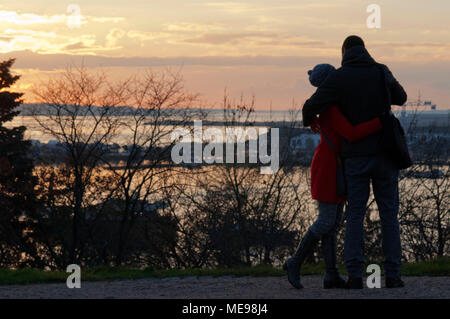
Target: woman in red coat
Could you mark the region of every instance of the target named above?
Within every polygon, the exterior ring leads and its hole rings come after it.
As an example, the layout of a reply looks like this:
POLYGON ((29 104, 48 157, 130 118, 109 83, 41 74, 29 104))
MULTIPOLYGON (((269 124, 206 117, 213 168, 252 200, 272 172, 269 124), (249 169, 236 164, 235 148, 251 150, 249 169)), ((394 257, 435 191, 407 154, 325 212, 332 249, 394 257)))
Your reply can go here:
MULTIPOLYGON (((359 140, 379 131, 382 127, 379 118, 354 126, 344 117, 337 106, 331 106, 316 119, 311 127, 316 132, 321 134, 321 140, 315 151, 311 167, 311 188, 312 198, 318 201, 319 214, 316 220, 303 238, 294 255, 286 261, 285 268, 288 272, 288 281, 296 288, 302 288, 300 277, 301 264, 312 251, 320 239, 322 243, 322 251, 326 267, 326 272, 324 280, 324 288, 345 288, 345 280, 340 277, 336 264, 336 235, 342 216, 343 208, 346 198, 337 196, 337 155, 340 151, 342 137, 351 142, 359 140)), ((325 80, 329 73, 335 71, 334 67, 328 64, 319 64, 313 70, 308 72, 311 84, 318 87, 325 80)))

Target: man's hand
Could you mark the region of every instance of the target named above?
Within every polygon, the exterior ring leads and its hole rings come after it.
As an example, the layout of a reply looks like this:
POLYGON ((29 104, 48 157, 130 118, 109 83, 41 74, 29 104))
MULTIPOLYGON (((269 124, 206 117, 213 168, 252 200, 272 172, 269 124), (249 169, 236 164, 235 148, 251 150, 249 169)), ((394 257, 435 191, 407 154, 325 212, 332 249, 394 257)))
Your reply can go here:
POLYGON ((388 130, 392 130, 392 116, 393 116, 392 112, 388 111, 387 112, 383 112, 379 117, 383 130, 387 131, 388 130))
POLYGON ((302 111, 303 126, 306 127, 310 126, 315 117, 320 114, 326 110, 331 106, 335 104, 339 104, 343 90, 342 87, 342 82, 336 71, 330 73, 324 82, 309 99, 306 100, 303 106, 302 111))
POLYGON ((310 127, 311 127, 311 130, 316 133, 320 133, 321 131, 320 122, 319 124, 319 119, 317 116, 313 121, 310 127))

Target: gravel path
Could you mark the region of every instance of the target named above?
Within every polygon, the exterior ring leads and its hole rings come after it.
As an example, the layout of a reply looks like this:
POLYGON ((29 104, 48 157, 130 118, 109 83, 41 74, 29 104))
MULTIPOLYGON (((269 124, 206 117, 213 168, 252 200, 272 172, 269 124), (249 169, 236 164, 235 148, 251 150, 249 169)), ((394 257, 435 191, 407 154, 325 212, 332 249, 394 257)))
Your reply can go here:
POLYGON ((321 276, 308 276, 303 278, 303 282, 306 288, 302 290, 296 290, 288 284, 286 277, 227 277, 215 278, 207 277, 195 277, 183 278, 126 280, 103 282, 82 282, 81 289, 68 289, 65 284, 42 284, 22 286, 0 286, 0 298, 162 298, 166 299, 179 298, 187 299, 208 298, 229 298, 233 299, 248 298, 289 299, 310 298, 443 298, 450 299, 450 277, 403 277, 407 288, 393 289, 367 289, 351 291, 341 289, 325 290, 321 288, 322 280, 321 276))

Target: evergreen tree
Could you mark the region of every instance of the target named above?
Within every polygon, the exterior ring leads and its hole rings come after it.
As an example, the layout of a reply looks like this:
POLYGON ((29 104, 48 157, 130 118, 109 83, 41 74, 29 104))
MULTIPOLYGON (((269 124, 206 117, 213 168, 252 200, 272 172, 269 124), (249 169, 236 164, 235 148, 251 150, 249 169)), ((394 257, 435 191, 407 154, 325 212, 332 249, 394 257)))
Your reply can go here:
POLYGON ((34 194, 35 179, 33 175, 33 163, 30 150, 32 144, 24 139, 25 126, 9 128, 5 127, 5 123, 9 122, 20 113, 16 109, 22 102, 22 93, 10 92, 8 89, 19 80, 20 76, 11 74, 11 68, 15 60, 11 59, 0 63, 0 266, 16 266, 26 263, 24 257, 29 256, 32 249, 32 240, 28 237, 31 232, 30 226, 35 207, 34 194))

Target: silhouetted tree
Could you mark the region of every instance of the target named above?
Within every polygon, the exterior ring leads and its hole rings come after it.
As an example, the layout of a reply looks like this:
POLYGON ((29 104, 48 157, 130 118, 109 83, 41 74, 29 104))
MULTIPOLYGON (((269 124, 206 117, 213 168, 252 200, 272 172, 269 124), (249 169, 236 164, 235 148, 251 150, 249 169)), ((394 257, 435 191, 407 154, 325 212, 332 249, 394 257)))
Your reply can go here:
POLYGON ((35 179, 32 174, 33 168, 33 162, 29 154, 31 143, 24 140, 25 126, 8 128, 4 125, 20 113, 14 110, 22 103, 22 93, 12 92, 8 90, 21 76, 11 74, 11 68, 15 60, 11 59, 0 63, 0 265, 18 265, 26 263, 33 246, 27 237, 32 216, 35 207, 34 194, 35 179))
POLYGON ((162 223, 165 217, 158 218, 160 209, 148 210, 153 205, 160 205, 165 200, 160 196, 163 189, 168 187, 165 176, 170 174, 171 165, 170 156, 171 144, 166 145, 175 127, 169 124, 171 119, 178 119, 180 126, 187 126, 191 115, 188 111, 197 99, 197 95, 186 92, 181 75, 168 71, 159 73, 148 72, 143 76, 135 76, 113 83, 105 73, 93 73, 82 67, 68 69, 59 77, 49 79, 34 90, 35 96, 41 104, 33 110, 34 119, 43 133, 52 136, 62 148, 58 156, 45 156, 53 161, 35 171, 39 177, 39 196, 46 204, 46 220, 40 222, 39 237, 45 252, 56 268, 63 268, 68 263, 91 265, 113 263, 117 265, 130 264, 134 256, 141 255, 139 259, 160 265, 168 264, 164 258, 155 258, 155 249, 147 249, 144 253, 140 243, 155 235, 142 236, 144 231, 156 230, 147 224, 154 221, 162 223), (118 153, 111 150, 112 145, 121 146, 124 152, 118 153))
MULTIPOLYGON (((63 204, 70 207, 71 221, 70 237, 68 246, 61 247, 62 254, 66 256, 66 262, 79 264, 85 254, 83 233, 88 232, 86 222, 86 209, 89 205, 88 194, 89 189, 98 178, 104 178, 96 176, 101 157, 109 151, 103 146, 108 144, 117 133, 120 126, 120 112, 114 107, 125 103, 127 79, 115 82, 111 82, 104 73, 89 73, 84 67, 78 68, 68 68, 60 77, 52 78, 36 87, 33 92, 37 101, 42 103, 47 114, 45 117, 38 116, 38 110, 33 111, 34 118, 42 132, 55 138, 63 147, 63 154, 66 160, 62 165, 67 169, 66 184, 70 191, 66 194, 67 202, 63 204)), ((101 193, 97 193, 97 200, 101 199, 101 193)))

